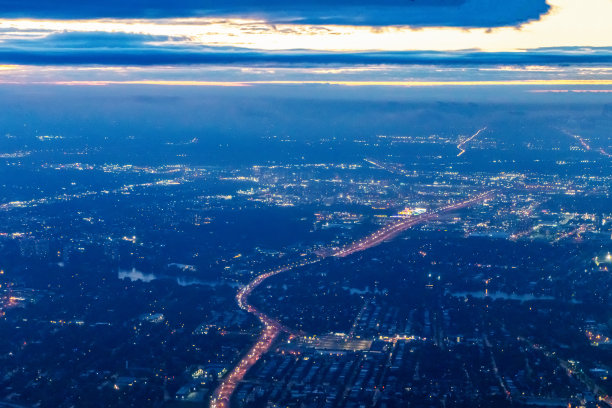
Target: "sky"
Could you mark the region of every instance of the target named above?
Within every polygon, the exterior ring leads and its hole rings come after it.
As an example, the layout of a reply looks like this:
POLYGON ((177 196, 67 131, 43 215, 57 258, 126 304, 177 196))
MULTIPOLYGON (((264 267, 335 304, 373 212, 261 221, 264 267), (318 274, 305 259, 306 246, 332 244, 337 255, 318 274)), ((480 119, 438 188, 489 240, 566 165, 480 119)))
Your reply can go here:
POLYGON ((539 91, 564 89, 608 91, 612 86, 612 0, 506 0, 501 7, 499 0, 310 0, 293 2, 234 0, 220 2, 188 0, 169 1, 155 0, 110 1, 92 0, 76 6, 72 0, 0 0, 0 85, 108 86, 115 85, 250 87, 261 85, 387 86, 392 87, 476 86, 520 86, 545 87, 539 91))

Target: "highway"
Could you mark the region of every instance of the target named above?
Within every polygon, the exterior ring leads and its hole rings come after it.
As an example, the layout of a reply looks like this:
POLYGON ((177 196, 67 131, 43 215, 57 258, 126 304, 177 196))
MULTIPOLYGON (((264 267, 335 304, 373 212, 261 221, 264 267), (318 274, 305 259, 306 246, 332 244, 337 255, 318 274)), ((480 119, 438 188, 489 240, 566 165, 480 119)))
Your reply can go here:
MULTIPOLYGON (((586 139, 579 135, 573 134, 568 131, 562 131, 567 135, 576 139, 585 150, 588 151, 592 150, 592 147, 586 139)), ((612 154, 609 153, 601 147, 595 150, 603 156, 608 158, 612 158, 612 154)))
MULTIPOLYGON (((210 408, 229 408, 231 396, 248 371, 270 348, 281 332, 287 332, 291 334, 296 334, 276 320, 268 316, 248 302, 249 295, 268 278, 294 269, 322 261, 326 256, 321 256, 316 258, 293 263, 273 270, 266 271, 255 278, 239 290, 236 296, 237 303, 240 308, 256 316, 261 322, 264 327, 256 342, 248 352, 222 381, 212 395, 210 408)), ((493 197, 494 192, 486 192, 473 197, 467 200, 447 205, 437 209, 432 212, 409 218, 387 225, 362 239, 328 254, 327 256, 342 257, 376 246, 415 225, 426 222, 437 217, 443 213, 467 207, 493 197)))
POLYGON ((270 324, 266 324, 260 336, 255 344, 232 371, 225 377, 220 385, 216 390, 211 401, 211 407, 230 407, 230 399, 239 382, 243 379, 246 373, 272 345, 274 341, 281 332, 280 327, 269 321, 270 324))
POLYGON ((389 172, 395 174, 397 174, 405 176, 407 175, 405 170, 393 165, 382 162, 376 161, 378 160, 366 158, 364 161, 378 168, 389 172))
POLYGON ((482 132, 488 128, 486 127, 483 128, 478 130, 475 134, 458 144, 457 147, 460 151, 457 155, 457 157, 463 155, 466 151, 463 147, 465 144, 469 142, 475 138, 482 132))
POLYGON ((316 258, 293 263, 270 271, 267 271, 259 275, 246 285, 240 289, 236 296, 237 303, 240 308, 254 315, 261 321, 264 328, 256 342, 248 352, 224 379, 214 393, 211 400, 210 408, 229 408, 231 397, 240 382, 244 377, 248 371, 269 349, 282 331, 292 333, 292 331, 256 308, 248 303, 248 298, 252 291, 267 279, 280 273, 321 261, 324 258, 316 258))
POLYGON ((476 196, 470 199, 460 202, 451 204, 440 208, 432 212, 423 214, 405 219, 386 226, 340 250, 336 251, 332 256, 341 257, 345 257, 354 253, 368 249, 394 237, 400 233, 414 226, 428 221, 438 217, 442 213, 451 211, 470 206, 476 203, 493 197, 493 192, 487 192, 476 196))

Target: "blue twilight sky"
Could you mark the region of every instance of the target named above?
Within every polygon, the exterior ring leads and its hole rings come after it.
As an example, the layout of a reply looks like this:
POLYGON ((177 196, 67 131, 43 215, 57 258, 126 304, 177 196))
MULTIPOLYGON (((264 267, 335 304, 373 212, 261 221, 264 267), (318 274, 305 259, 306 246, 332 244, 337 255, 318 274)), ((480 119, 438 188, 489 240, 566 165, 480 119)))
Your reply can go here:
POLYGON ((324 84, 354 86, 418 86, 509 85, 610 87, 612 71, 612 0, 424 0, 312 0, 295 2, 234 0, 221 2, 186 0, 85 1, 77 5, 71 0, 0 0, 0 84, 114 85, 251 86, 258 84, 324 84))

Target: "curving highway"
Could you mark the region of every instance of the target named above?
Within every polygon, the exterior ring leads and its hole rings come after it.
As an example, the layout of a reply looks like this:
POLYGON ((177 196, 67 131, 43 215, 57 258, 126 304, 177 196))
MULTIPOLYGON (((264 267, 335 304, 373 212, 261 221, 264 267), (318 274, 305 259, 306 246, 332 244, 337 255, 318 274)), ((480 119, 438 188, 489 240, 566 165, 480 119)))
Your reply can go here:
POLYGON ((278 321, 268 316, 252 305, 248 303, 248 298, 252 291, 272 276, 300 267, 319 262, 328 256, 345 257, 354 253, 368 249, 394 237, 400 233, 413 226, 436 218, 443 213, 467 207, 479 202, 492 198, 495 192, 483 193, 466 200, 444 206, 432 212, 409 218, 387 225, 362 239, 327 255, 290 264, 273 270, 267 271, 259 275, 238 291, 236 298, 237 303, 240 308, 254 315, 261 321, 264 328, 256 342, 248 352, 224 379, 215 391, 211 399, 210 408, 229 408, 231 396, 248 371, 270 348, 280 333, 284 331, 293 334, 291 330, 285 327, 278 321))
POLYGON ((279 322, 271 318, 247 302, 250 293, 263 282, 270 277, 295 268, 318 262, 324 258, 316 258, 283 266, 283 267, 260 274, 245 286, 239 290, 236 296, 237 303, 240 308, 254 315, 261 321, 264 328, 256 342, 248 352, 224 379, 214 393, 211 400, 210 408, 226 408, 230 406, 230 400, 233 393, 239 383, 244 377, 248 371, 269 349, 275 340, 282 331, 292 333, 289 329, 285 327, 279 322))
POLYGON ((457 145, 457 150, 458 148, 460 152, 456 156, 459 157, 465 153, 466 151, 467 150, 462 147, 472 140, 478 136, 479 134, 487 129, 487 127, 485 127, 480 129, 473 135, 461 142, 457 145))

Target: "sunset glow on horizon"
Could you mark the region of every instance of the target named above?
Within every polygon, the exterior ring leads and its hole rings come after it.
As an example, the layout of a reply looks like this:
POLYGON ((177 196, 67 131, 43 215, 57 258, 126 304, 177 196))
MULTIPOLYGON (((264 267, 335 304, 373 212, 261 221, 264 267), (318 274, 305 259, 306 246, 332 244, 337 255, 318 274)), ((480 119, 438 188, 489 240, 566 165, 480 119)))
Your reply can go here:
POLYGON ((384 27, 338 26, 270 24, 262 20, 209 18, 143 19, 46 20, 26 19, 0 19, 0 29, 17 31, 1 34, 5 37, 29 34, 41 38, 53 33, 120 33, 170 37, 167 41, 151 38, 150 43, 162 47, 168 44, 177 44, 207 46, 228 46, 264 50, 288 50, 295 49, 325 51, 454 51, 471 49, 487 52, 521 51, 546 47, 607 47, 612 36, 612 25, 608 24, 612 16, 612 2, 605 0, 586 0, 579 2, 571 0, 549 0, 552 10, 539 20, 528 22, 517 27, 477 28, 436 27, 418 28, 396 26, 384 27))

